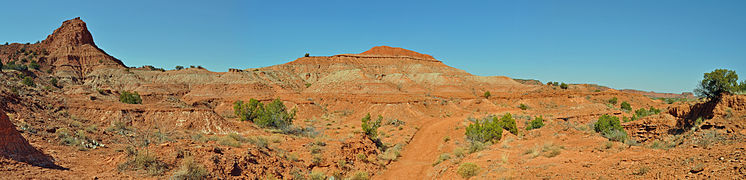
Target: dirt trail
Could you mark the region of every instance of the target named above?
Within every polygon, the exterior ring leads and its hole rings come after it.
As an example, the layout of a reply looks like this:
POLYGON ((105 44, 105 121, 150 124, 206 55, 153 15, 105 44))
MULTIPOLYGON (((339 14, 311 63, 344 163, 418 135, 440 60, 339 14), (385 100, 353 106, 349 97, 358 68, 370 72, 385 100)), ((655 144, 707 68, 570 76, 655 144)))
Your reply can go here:
POLYGON ((450 118, 439 118, 426 120, 420 125, 420 129, 414 136, 410 144, 408 144, 402 153, 402 157, 389 166, 382 175, 374 177, 374 179, 425 179, 428 175, 428 169, 432 168, 432 165, 438 157, 439 153, 438 147, 443 143, 443 137, 454 133, 454 129, 463 118, 452 117, 450 118))

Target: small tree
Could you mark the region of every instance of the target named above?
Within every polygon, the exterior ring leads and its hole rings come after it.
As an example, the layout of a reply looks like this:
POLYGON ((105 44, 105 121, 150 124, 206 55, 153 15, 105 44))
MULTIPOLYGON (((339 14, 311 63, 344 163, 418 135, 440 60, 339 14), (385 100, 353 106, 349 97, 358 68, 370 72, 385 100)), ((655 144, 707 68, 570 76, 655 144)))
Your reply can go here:
POLYGON ((697 87, 694 91, 698 96, 709 98, 715 98, 719 96, 725 92, 734 92, 738 91, 743 85, 743 81, 740 86, 738 83, 738 76, 735 71, 724 69, 717 69, 709 73, 704 73, 704 78, 697 87))
POLYGON ((628 102, 624 101, 625 102, 622 102, 620 107, 621 109, 626 111, 630 111, 632 110, 631 106, 628 102))
POLYGON ((483 97, 489 99, 489 98, 491 95, 492 94, 488 91, 485 91, 483 95, 483 97))
POLYGON ((362 122, 361 127, 363 131, 366 136, 367 137, 375 142, 378 138, 377 137, 377 129, 381 126, 381 122, 383 118, 380 114, 376 121, 371 121, 371 117, 369 112, 365 117, 361 119, 362 122))
POLYGON ((234 103, 234 112, 236 116, 238 116, 240 121, 254 121, 255 117, 256 119, 260 113, 263 112, 264 106, 262 103, 257 100, 253 98, 252 98, 248 101, 250 102, 245 103, 242 101, 238 101, 234 103))
POLYGON ((179 65, 180 66, 175 66, 176 71, 177 70, 181 70, 185 68, 184 67, 179 65))
MULTIPOLYGON (((510 113, 506 113, 499 119, 500 123, 500 126, 504 128, 503 129, 507 130, 511 133, 515 135, 518 135, 518 131, 515 119, 513 119, 511 114, 510 113)), ((494 117, 495 120, 497 120, 497 117, 494 117)))
POLYGON ((309 53, 305 53, 304 57, 310 57, 310 54, 309 53))
POLYGON ((50 80, 50 84, 52 84, 52 86, 57 87, 59 87, 58 83, 58 79, 56 77, 52 77, 50 80))
POLYGON ((288 111, 285 105, 279 99, 275 99, 264 107, 262 111, 261 105, 257 105, 257 112, 258 110, 257 116, 253 122, 261 127, 270 127, 280 129, 285 129, 289 127, 294 119, 296 114, 296 110, 295 109, 288 111))
POLYGON ((482 120, 476 119, 475 123, 471 124, 466 127, 465 135, 467 140, 474 142, 478 142, 483 143, 488 142, 496 142, 500 140, 502 135, 503 128, 501 126, 499 121, 495 118, 489 119, 491 118, 485 118, 482 120))
POLYGON ((560 88, 563 89, 568 89, 568 84, 567 84, 563 82, 563 83, 560 84, 560 88))

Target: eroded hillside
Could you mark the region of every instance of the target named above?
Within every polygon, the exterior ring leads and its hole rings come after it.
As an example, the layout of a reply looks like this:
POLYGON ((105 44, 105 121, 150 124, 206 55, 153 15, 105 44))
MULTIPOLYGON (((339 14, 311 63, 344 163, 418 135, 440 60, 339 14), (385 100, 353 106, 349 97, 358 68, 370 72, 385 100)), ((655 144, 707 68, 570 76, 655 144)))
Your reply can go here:
POLYGON ((576 84, 561 86, 517 82, 510 78, 476 76, 449 66, 432 56, 400 48, 378 46, 359 54, 304 57, 280 65, 223 72, 213 72, 197 67, 175 70, 165 70, 152 67, 130 68, 96 47, 83 21, 78 18, 66 21, 45 40, 35 44, 12 44, 0 46, 0 59, 4 65, 18 65, 1 73, 0 120, 0 134, 21 145, 3 148, 0 173, 19 178, 137 178, 164 179, 170 177, 203 176, 212 179, 262 179, 273 177, 282 179, 367 177, 375 179, 448 179, 463 178, 463 164, 473 164, 474 177, 480 179, 513 178, 690 178, 745 177, 746 171, 744 164, 746 112, 746 95, 730 95, 708 102, 694 99, 672 102, 594 85, 576 84), (291 126, 283 129, 261 127, 250 121, 242 121, 234 112, 234 102, 255 99, 267 104, 278 98, 284 106, 297 112, 291 126), (466 127, 486 117, 502 116, 509 112, 517 125, 517 132, 502 131, 501 139, 493 143, 472 143, 465 136, 466 127), (623 119, 622 126, 629 135, 627 140, 614 142, 594 131, 593 123, 605 114, 623 119), (383 119, 375 139, 363 133, 361 119, 369 114, 383 119), (121 98, 124 93, 137 92, 142 102, 133 104, 123 103, 121 98), (543 127, 527 130, 528 122, 543 118, 543 127), (3 123, 6 113, 14 127, 3 123), (29 156, 45 160, 41 163, 23 157, 29 156))

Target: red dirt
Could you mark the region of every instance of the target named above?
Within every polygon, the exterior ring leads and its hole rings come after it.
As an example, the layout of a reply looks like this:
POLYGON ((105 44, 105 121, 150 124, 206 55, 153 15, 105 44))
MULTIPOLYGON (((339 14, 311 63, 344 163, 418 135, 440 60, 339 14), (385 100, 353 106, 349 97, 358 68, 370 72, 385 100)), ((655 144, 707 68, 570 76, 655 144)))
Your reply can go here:
POLYGON ((4 61, 29 57, 41 63, 40 70, 19 71, 6 70, 0 75, 7 83, 0 84, 0 109, 8 113, 10 122, 0 122, 3 141, 7 158, 0 158, 0 172, 8 178, 131 179, 166 179, 178 173, 182 162, 189 157, 206 170, 208 179, 259 179, 271 177, 289 179, 314 173, 342 178, 365 174, 372 179, 459 179, 458 168, 462 163, 471 162, 481 167, 476 179, 514 178, 518 179, 569 178, 595 179, 606 178, 714 178, 746 176, 745 156, 746 95, 729 95, 712 102, 687 101, 670 104, 642 95, 595 85, 573 84, 566 89, 530 81, 519 82, 504 76, 482 77, 448 66, 431 56, 400 48, 379 46, 360 54, 344 54, 326 57, 303 57, 281 65, 224 72, 211 72, 201 68, 161 71, 148 68, 129 68, 96 47, 83 20, 73 19, 66 22, 42 43, 29 45, 15 44, 0 46, 0 57, 4 61), (240 122, 233 112, 233 103, 238 100, 248 101, 252 97, 265 103, 278 98, 290 109, 298 109, 293 126, 314 130, 307 134, 284 134, 279 130, 261 128, 250 122, 240 122), (472 123, 467 119, 512 113, 519 130, 517 134, 504 133, 501 141, 469 154, 469 143, 464 136, 465 127, 472 123), (591 123, 604 114, 630 118, 634 112, 620 109, 620 102, 629 102, 634 109, 656 107, 664 112, 622 124, 636 143, 611 142, 594 131, 591 123), (152 174, 144 170, 120 169, 132 156, 127 154, 133 149, 151 155, 166 165, 162 172, 152 174), (361 118, 367 114, 384 116, 383 125, 378 129, 380 141, 385 147, 379 147, 361 133, 361 118), (49 154, 61 168, 53 169, 27 164, 35 160, 15 159, 10 155, 35 151, 49 154), (59 132, 63 129, 85 136, 79 138, 104 144, 95 148, 63 144, 59 132), (142 96, 142 104, 123 104, 118 97, 124 91, 136 91, 142 96), (546 126, 533 130, 525 130, 526 122, 538 116, 544 117, 546 126), (21 85, 21 75, 33 77, 36 86, 21 85), (50 51, 33 56, 19 51, 23 48, 37 52, 50 51), (435 164, 439 156, 446 153, 452 158, 435 164), (50 83, 51 78, 62 79, 56 86, 50 83), (700 125, 694 123, 697 117, 706 117, 700 125), (618 98, 618 104, 609 104, 609 98, 618 98), (468 151, 461 157, 455 157, 463 149, 468 151), (389 147, 401 147, 399 154, 389 147), (235 143, 225 138, 238 137, 235 143), (491 97, 482 97, 489 90, 491 97))

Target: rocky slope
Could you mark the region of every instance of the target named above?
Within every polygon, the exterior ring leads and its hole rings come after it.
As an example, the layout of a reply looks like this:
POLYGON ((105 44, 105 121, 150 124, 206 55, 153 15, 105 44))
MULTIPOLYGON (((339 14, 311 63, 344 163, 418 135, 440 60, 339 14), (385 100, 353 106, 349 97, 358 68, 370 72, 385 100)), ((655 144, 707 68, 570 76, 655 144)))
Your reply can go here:
POLYGON ((743 131, 746 112, 743 95, 728 96, 721 100, 708 102, 688 101, 668 103, 638 94, 593 85, 573 84, 566 89, 534 82, 521 83, 504 76, 482 77, 448 66, 432 56, 400 48, 379 46, 358 54, 344 54, 320 57, 302 57, 284 64, 225 72, 213 72, 200 68, 164 71, 153 68, 129 68, 97 48, 83 21, 78 18, 67 21, 43 42, 32 44, 13 44, 0 46, 0 58, 4 62, 39 62, 39 69, 6 70, 0 74, 0 109, 11 115, 8 123, 0 121, 0 138, 13 145, 3 144, 0 173, 19 178, 126 179, 162 179, 182 176, 190 170, 202 170, 206 178, 221 179, 309 178, 313 176, 333 176, 337 178, 366 177, 377 179, 458 179, 460 166, 471 162, 481 168, 475 177, 481 179, 514 178, 527 179, 572 177, 583 178, 709 178, 745 176, 743 131), (266 102, 277 99, 298 112, 291 130, 262 128, 248 121, 239 121, 233 111, 233 102, 251 98, 266 102), (503 131, 503 139, 493 144, 474 145, 464 138, 465 127, 472 123, 471 119, 512 113, 519 130, 516 135, 503 131), (593 124, 601 115, 632 118, 635 109, 659 108, 663 112, 622 124, 632 139, 625 142, 613 142, 593 131, 593 124), (378 144, 361 134, 361 117, 382 115, 378 144), (27 152, 44 152, 54 157, 56 165, 69 170, 49 169, 23 158, 27 152), (124 91, 138 92, 142 98, 142 104, 125 104, 118 100, 124 91), (526 130, 527 122, 542 116, 546 125, 540 129, 526 130), (634 111, 620 109, 621 101, 630 103, 634 111), (32 77, 34 85, 22 84, 24 77, 32 77), (700 122, 692 123, 702 112, 708 115, 700 122), (64 80, 54 84, 52 79, 64 80), (483 97, 488 90, 492 96, 483 97))

